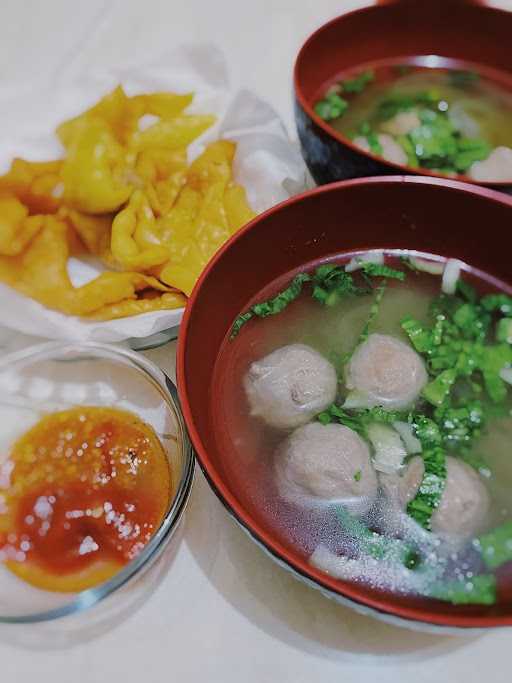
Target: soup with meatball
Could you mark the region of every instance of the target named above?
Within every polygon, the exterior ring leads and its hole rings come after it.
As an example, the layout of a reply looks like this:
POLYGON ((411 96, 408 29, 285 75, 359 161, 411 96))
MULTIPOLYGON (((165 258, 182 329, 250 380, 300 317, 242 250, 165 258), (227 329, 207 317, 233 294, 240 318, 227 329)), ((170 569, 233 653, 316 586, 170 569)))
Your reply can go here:
POLYGON ((388 162, 452 176, 462 174, 476 181, 493 183, 512 182, 512 92, 504 84, 504 77, 490 77, 470 67, 446 68, 439 57, 418 58, 410 63, 383 62, 365 69, 343 75, 323 89, 315 103, 315 112, 335 129, 351 140, 354 145, 364 151, 381 157, 388 162))
POLYGON ((496 281, 455 261, 428 255, 373 251, 308 266, 269 285, 241 313, 222 346, 214 374, 224 400, 211 406, 212 427, 224 456, 225 474, 236 490, 243 490, 246 503, 283 543, 293 547, 314 566, 336 578, 367 583, 376 589, 425 596, 458 604, 494 604, 497 593, 497 568, 501 581, 506 579, 505 564, 512 559, 512 529, 510 444, 512 437, 512 296, 496 288, 496 281))

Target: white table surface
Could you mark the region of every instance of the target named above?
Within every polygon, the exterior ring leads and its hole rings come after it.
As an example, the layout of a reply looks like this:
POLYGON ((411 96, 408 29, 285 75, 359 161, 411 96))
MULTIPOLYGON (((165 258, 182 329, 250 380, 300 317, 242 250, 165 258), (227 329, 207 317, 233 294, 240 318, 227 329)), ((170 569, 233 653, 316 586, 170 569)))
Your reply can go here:
MULTIPOLYGON (((104 683, 111 681, 154 683, 162 681, 244 681, 248 683, 317 681, 404 682, 510 682, 510 631, 506 630, 469 638, 417 634, 362 617, 332 603, 275 565, 233 524, 198 472, 183 530, 183 538, 166 576, 144 604, 113 629, 65 647, 46 648, 17 644, 21 631, 0 630, 0 683, 104 683)), ((310 31, 345 7, 356 6, 360 0, 259 0, 252 2, 237 0, 0 0, 0 80, 14 84, 36 82, 81 59, 91 66, 120 63, 137 55, 144 61, 174 43, 208 41, 222 45, 231 68, 233 84, 249 87, 275 104, 293 135, 290 74, 296 49, 310 31)), ((148 355, 171 370, 174 364, 174 343, 148 355)), ((512 8, 512 0, 494 3, 512 8)))

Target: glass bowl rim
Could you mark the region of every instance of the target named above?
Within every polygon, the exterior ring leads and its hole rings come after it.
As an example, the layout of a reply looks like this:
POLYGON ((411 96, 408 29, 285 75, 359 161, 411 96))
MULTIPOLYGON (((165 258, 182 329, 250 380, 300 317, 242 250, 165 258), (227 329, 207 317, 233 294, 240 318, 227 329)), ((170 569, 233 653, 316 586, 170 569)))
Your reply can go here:
POLYGON ((94 342, 51 341, 30 346, 22 350, 10 353, 0 358, 0 370, 14 364, 37 360, 50 359, 65 352, 86 353, 112 361, 121 360, 128 361, 149 381, 154 382, 166 397, 168 406, 176 418, 180 434, 179 442, 184 460, 183 470, 170 506, 157 531, 138 556, 108 580, 94 587, 77 593, 69 603, 57 608, 17 616, 4 616, 0 614, 0 623, 25 624, 50 621, 81 612, 96 605, 125 585, 158 557, 174 533, 187 504, 194 477, 195 456, 182 414, 175 384, 162 369, 139 353, 109 344, 94 342))

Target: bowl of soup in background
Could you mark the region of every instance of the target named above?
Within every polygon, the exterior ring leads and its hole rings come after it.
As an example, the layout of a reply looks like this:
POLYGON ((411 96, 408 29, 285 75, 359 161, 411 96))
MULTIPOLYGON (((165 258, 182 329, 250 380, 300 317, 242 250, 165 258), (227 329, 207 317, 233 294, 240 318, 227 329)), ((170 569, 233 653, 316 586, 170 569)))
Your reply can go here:
MULTIPOLYGON (((510 69, 512 50, 508 38, 512 30, 512 13, 486 6, 482 3, 457 0, 432 0, 426 3, 419 0, 392 0, 341 15, 319 28, 304 43, 296 59, 294 71, 295 117, 303 156, 316 182, 320 184, 356 177, 403 172, 433 176, 446 175, 442 169, 436 168, 436 157, 420 161, 420 167, 414 154, 405 153, 396 136, 387 133, 381 146, 368 145, 368 140, 357 127, 349 130, 343 123, 343 116, 333 122, 321 118, 315 105, 339 82, 373 71, 376 82, 369 84, 377 99, 386 92, 385 83, 405 78, 404 85, 410 88, 409 78, 400 69, 436 71, 436 81, 443 78, 442 70, 459 74, 478 74, 485 92, 499 87, 498 97, 507 99, 512 90, 512 75, 510 69)), ((490 167, 481 165, 472 172, 467 163, 462 162, 457 174, 458 179, 503 189, 512 188, 512 154, 507 135, 500 140, 500 124, 496 118, 498 140, 489 140, 488 151, 474 155, 475 159, 485 160, 494 148, 498 148, 490 167)), ((362 97, 368 98, 364 91, 358 93, 339 93, 348 103, 348 109, 362 97)), ((447 119, 446 104, 440 96, 438 113, 442 124, 447 119)), ((407 146, 413 151, 423 131, 416 129, 412 142, 407 140, 407 146)), ((402 119, 400 132, 409 133, 414 125, 402 119)), ((469 94, 478 98, 478 87, 466 83, 469 94)), ((469 145, 465 139, 462 144, 465 150, 469 145)), ((510 113, 512 129, 512 108, 510 113)))
MULTIPOLYGON (((319 188, 283 203, 261 215, 227 243, 210 263, 194 291, 185 316, 178 345, 178 386, 185 421, 200 464, 212 488, 233 517, 274 560, 326 595, 366 613, 416 628, 465 629, 512 625, 510 586, 501 591, 498 603, 492 606, 450 604, 415 595, 403 595, 377 590, 363 582, 339 580, 313 566, 304 552, 280 534, 269 520, 266 507, 274 505, 270 497, 266 503, 255 503, 252 487, 260 486, 255 479, 232 476, 228 453, 257 465, 256 441, 230 441, 231 422, 237 420, 238 404, 247 412, 247 399, 241 390, 234 400, 225 393, 226 378, 215 374, 219 355, 227 342, 234 321, 269 283, 304 269, 304 264, 321 263, 336 256, 375 249, 412 251, 460 259, 471 266, 473 273, 484 273, 484 290, 501 289, 512 295, 510 263, 512 200, 495 191, 447 180, 396 176, 346 181, 319 188), (220 422, 215 415, 218 405, 227 405, 220 422), (210 315, 214 305, 217 315, 210 315)), ((258 344, 258 325, 263 323, 257 319, 247 325, 248 345, 258 344)))

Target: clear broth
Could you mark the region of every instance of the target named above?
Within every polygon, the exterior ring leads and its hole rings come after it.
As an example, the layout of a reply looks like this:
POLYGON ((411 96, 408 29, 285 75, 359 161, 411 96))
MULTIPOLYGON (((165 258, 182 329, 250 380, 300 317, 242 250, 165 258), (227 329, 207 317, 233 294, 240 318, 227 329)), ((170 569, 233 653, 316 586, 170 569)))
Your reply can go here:
MULTIPOLYGON (((252 514, 284 544, 308 559, 319 544, 327 546, 332 552, 350 555, 352 550, 344 535, 333 504, 306 509, 281 499, 276 485, 273 462, 277 449, 288 433, 268 427, 261 420, 250 415, 242 380, 252 362, 287 344, 302 343, 311 346, 332 362, 340 377, 343 355, 355 347, 362 329, 369 315, 374 295, 343 298, 335 307, 324 307, 312 299, 309 292, 304 292, 279 315, 250 321, 233 341, 227 336, 222 345, 215 368, 216 397, 222 396, 224 400, 211 403, 210 419, 223 459, 224 476, 252 514)), ((490 420, 488 432, 475 442, 474 451, 483 456, 488 470, 483 478, 492 499, 492 508, 487 527, 491 528, 511 518, 510 492, 512 488, 512 460, 510 456, 510 444, 512 440, 512 417, 490 420)), ((440 292, 441 278, 429 274, 408 272, 406 282, 389 281, 379 311, 370 331, 392 335, 407 342, 407 338, 400 325, 403 316, 413 314, 418 320, 427 322, 430 303, 440 292)), ((443 573, 460 578, 467 573, 478 571, 479 561, 471 552, 470 544, 454 553, 451 547, 432 548, 424 538, 414 538, 425 552, 436 553, 444 568, 443 573)), ((378 588, 407 593, 416 591, 403 577, 388 576, 382 571, 377 579, 374 570, 355 578, 378 588)), ((271 297, 288 284, 296 272, 292 272, 271 283, 248 302, 248 306, 271 297)), ((364 520, 370 528, 378 530, 387 527, 387 520, 380 518, 379 506, 372 508, 364 520)), ((470 281, 485 292, 489 292, 489 282, 481 282, 471 274, 470 281)), ((403 265, 388 258, 387 263, 397 268, 403 265)), ((301 270, 311 271, 317 264, 309 264, 301 270)), ((334 263, 342 264, 347 260, 339 257, 334 263)), ((342 385, 338 399, 343 399, 342 385)), ((509 400, 509 416, 512 404, 509 400)))
MULTIPOLYGON (((373 64, 367 64, 340 75, 323 88, 317 99, 321 99, 329 88, 341 81, 352 78, 371 68, 374 74, 374 80, 367 84, 360 93, 342 95, 350 104, 342 116, 328 122, 332 127, 350 139, 358 137, 362 123, 368 122, 376 133, 387 132, 380 126, 385 122, 380 120, 377 111, 383 101, 394 96, 414 95, 420 92, 437 92, 436 97, 447 104, 448 117, 462 136, 485 141, 491 150, 499 146, 512 147, 512 85, 508 76, 496 73, 487 75, 487 70, 464 63, 453 63, 438 57, 420 57, 410 60, 391 60, 373 64), (463 72, 477 75, 473 81, 461 79, 454 85, 453 75, 463 72)), ((420 161, 420 166, 425 170, 444 172, 429 165, 424 166, 420 161)), ((452 172, 444 174, 457 175, 452 172)))

